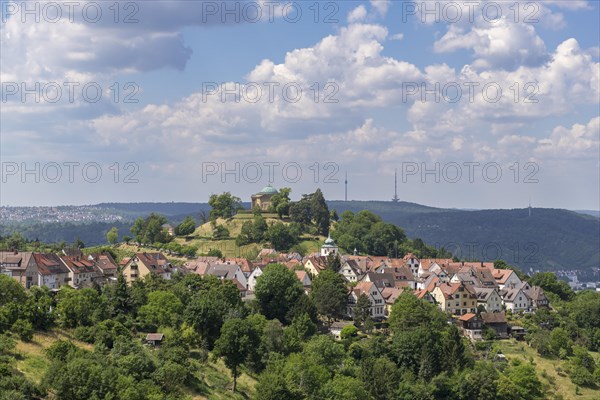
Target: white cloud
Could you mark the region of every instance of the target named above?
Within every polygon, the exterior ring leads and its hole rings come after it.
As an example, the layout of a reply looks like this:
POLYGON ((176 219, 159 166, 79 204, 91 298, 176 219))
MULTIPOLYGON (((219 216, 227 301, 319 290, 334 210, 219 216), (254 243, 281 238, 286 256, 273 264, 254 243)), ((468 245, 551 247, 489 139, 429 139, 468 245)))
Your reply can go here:
POLYGON ((481 69, 500 68, 512 70, 520 66, 534 66, 539 65, 548 58, 544 41, 535 33, 535 29, 530 25, 509 23, 507 19, 503 19, 493 26, 483 28, 473 27, 466 33, 462 27, 451 26, 443 37, 434 44, 434 51, 441 53, 453 52, 460 49, 473 49, 475 59, 474 66, 481 69))
POLYGON ((575 124, 568 128, 561 126, 555 128, 549 137, 538 141, 538 144, 534 151, 540 157, 566 158, 573 159, 588 158, 597 159, 600 151, 600 117, 595 117, 586 124, 575 124))
POLYGON ((371 5, 381 16, 385 16, 387 13, 391 4, 391 0, 370 0, 371 5))
POLYGON ((359 6, 352 10, 349 14, 347 20, 350 24, 351 23, 361 22, 365 20, 367 16, 367 11, 364 5, 359 5, 359 6))

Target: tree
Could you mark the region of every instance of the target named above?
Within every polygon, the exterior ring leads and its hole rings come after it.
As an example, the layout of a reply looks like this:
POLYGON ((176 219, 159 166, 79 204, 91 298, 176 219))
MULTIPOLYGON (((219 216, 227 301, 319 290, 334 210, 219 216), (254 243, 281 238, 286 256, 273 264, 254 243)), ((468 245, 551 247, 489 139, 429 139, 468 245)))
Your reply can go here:
POLYGON ((269 319, 277 319, 284 323, 289 322, 289 314, 296 302, 300 299, 304 292, 301 282, 297 279, 295 273, 282 264, 269 264, 265 268, 263 273, 257 281, 255 289, 255 294, 258 305, 263 315, 269 319))
POLYGON ((341 375, 337 375, 322 388, 322 400, 337 400, 341 399, 348 400, 368 400, 372 398, 368 392, 365 389, 362 383, 357 379, 352 377, 341 375))
POLYGON ((6 239, 6 243, 8 250, 13 251, 21 249, 25 245, 26 241, 26 239, 18 232, 14 232, 10 237, 6 239))
POLYGON ((322 192, 320 189, 317 189, 311 198, 311 211, 312 217, 317 228, 319 234, 326 236, 329 234, 330 215, 328 207, 322 192))
POLYGON ((402 230, 395 225, 383 222, 381 217, 367 210, 363 210, 355 214, 349 211, 343 212, 332 234, 338 245, 347 251, 352 252, 355 248, 360 252, 365 252, 372 255, 389 256, 395 256, 400 247, 406 240, 406 235, 402 230))
POLYGON ((574 298, 575 294, 566 281, 559 280, 554 273, 550 272, 540 272, 533 275, 529 280, 529 284, 533 286, 540 286, 544 290, 556 294, 562 300, 568 301, 574 298))
POLYGON ((140 218, 136 219, 130 230, 134 236, 136 241, 140 243, 168 243, 172 238, 162 229, 162 225, 166 224, 167 220, 164 216, 152 213, 146 219, 140 218))
POLYGON ((78 326, 90 326, 106 318, 107 312, 104 301, 99 295, 97 291, 89 288, 78 290, 73 289, 69 287, 62 287, 57 296, 57 307, 58 321, 60 325, 66 328, 74 328, 78 326))
POLYGON ((281 218, 285 215, 289 215, 290 201, 290 197, 289 197, 291 190, 290 188, 281 188, 278 193, 272 196, 271 199, 270 211, 278 214, 279 218, 281 218))
POLYGON ((542 384, 538 378, 533 365, 523 363, 523 364, 510 368, 505 375, 510 381, 512 384, 512 389, 517 396, 516 398, 526 400, 530 400, 542 398, 542 384))
POLYGON ((219 334, 221 328, 227 316, 233 313, 240 308, 242 304, 238 289, 232 281, 220 281, 216 277, 212 277, 202 278, 203 287, 198 290, 191 299, 184 312, 184 321, 193 327, 211 349, 219 334))
POLYGON ((365 293, 361 293, 358 298, 354 310, 354 321, 358 324, 362 326, 371 318, 371 305, 370 301, 368 297, 365 293))
POLYGON ((354 325, 351 324, 347 325, 343 328, 342 329, 340 333, 340 338, 345 339, 356 336, 358 332, 358 328, 354 325))
POLYGON ((107 232, 106 236, 108 243, 112 244, 113 245, 117 243, 118 239, 118 229, 117 227, 113 227, 107 232))
POLYGON ((327 257, 326 264, 326 268, 334 272, 338 273, 341 268, 341 261, 338 255, 334 254, 335 253, 330 253, 327 257))
POLYGON ((316 276, 312 284, 311 296, 319 314, 327 318, 330 325, 335 318, 341 317, 346 306, 348 297, 348 291, 343 277, 339 274, 330 270, 326 269, 316 276))
POLYGON ((176 326, 184 307, 183 305, 177 296, 171 292, 160 290, 148 293, 148 300, 147 304, 141 307, 139 311, 139 319, 144 325, 156 327, 165 326, 176 326))
POLYGON ((312 211, 310 195, 302 195, 300 200, 291 204, 289 211, 291 220, 300 224, 305 228, 311 224, 312 220, 312 211))
POLYGON ((426 327, 432 330, 440 330, 446 326, 446 315, 434 305, 428 302, 419 299, 411 293, 404 291, 398 298, 392 307, 389 322, 391 330, 395 333, 403 331, 415 329, 421 327, 426 327))
POLYGON ((182 236, 186 236, 191 234, 195 232, 196 227, 196 223, 194 219, 190 216, 187 216, 182 223, 177 226, 176 231, 177 234, 182 236))
POLYGON ((77 249, 81 249, 85 248, 85 245, 83 241, 78 237, 75 239, 74 246, 77 249))
POLYGON ((361 368, 362 366, 361 376, 366 386, 374 399, 383 400, 394 398, 394 394, 397 386, 398 378, 398 373, 396 365, 386 357, 370 357, 362 361, 361 368))
POLYGON ((272 245, 275 250, 279 251, 283 251, 287 250, 294 245, 299 241, 297 234, 291 230, 289 226, 283 223, 275 223, 268 228, 267 236, 272 245))
POLYGON ((221 259, 223 258, 223 255, 220 249, 214 249, 210 248, 206 255, 210 257, 217 257, 221 259))
POLYGON ((233 217, 239 210, 243 209, 240 197, 232 196, 230 192, 225 192, 220 195, 212 194, 209 199, 208 204, 211 206, 210 217, 211 220, 215 220, 218 218, 222 218, 227 219, 233 217))
POLYGON ((333 221, 337 222, 339 220, 339 216, 336 210, 334 208, 330 213, 330 217, 331 221, 333 221))
POLYGON ((232 391, 235 392, 237 383, 238 369, 258 347, 260 343, 260 339, 258 334, 253 328, 249 321, 237 318, 233 318, 225 322, 222 327, 220 336, 215 343, 214 355, 223 359, 226 366, 231 370, 233 377, 233 386, 232 391))
POLYGON ((224 226, 222 225, 217 225, 213 231, 212 235, 214 240, 220 240, 228 238, 230 234, 229 230, 224 226))

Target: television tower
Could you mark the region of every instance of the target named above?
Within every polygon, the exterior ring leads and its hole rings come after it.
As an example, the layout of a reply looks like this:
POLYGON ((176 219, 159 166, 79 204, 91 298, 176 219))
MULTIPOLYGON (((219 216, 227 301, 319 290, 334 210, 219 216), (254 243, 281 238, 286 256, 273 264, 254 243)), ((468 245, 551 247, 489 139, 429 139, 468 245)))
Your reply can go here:
POLYGON ((397 169, 395 169, 395 183, 394 198, 393 196, 392 201, 396 203, 399 202, 399 198, 397 192, 397 169))
POLYGON ((345 199, 346 203, 348 201, 347 194, 347 187, 348 183, 347 176, 347 171, 345 174, 345 199))

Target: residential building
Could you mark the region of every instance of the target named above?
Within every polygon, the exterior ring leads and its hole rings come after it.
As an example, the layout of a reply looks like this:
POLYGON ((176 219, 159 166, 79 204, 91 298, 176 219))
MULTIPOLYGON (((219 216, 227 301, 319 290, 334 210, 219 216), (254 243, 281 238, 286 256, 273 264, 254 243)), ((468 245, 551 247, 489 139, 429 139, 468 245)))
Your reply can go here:
POLYGON ((56 290, 65 285, 68 285, 70 279, 69 274, 70 272, 58 255, 51 253, 33 253, 33 257, 37 266, 37 279, 32 281, 32 285, 41 286, 45 286, 52 290, 56 290))
POLYGON ((0 273, 8 276, 18 281, 23 287, 28 288, 30 287, 33 280, 33 276, 37 270, 32 252, 4 251, 0 251, 0 273))
POLYGON ((247 280, 247 289, 252 292, 254 292, 257 280, 257 278, 261 276, 263 274, 264 268, 265 267, 258 265, 260 266, 255 266, 254 270, 252 272, 249 276, 247 280))
POLYGON ((69 271, 69 285, 75 288, 90 287, 95 278, 101 274, 95 266, 93 261, 84 256, 78 255, 69 256, 65 255, 61 255, 60 258, 69 271))
POLYGON ((321 256, 313 256, 307 258, 304 263, 304 269, 308 272, 312 274, 313 276, 317 276, 322 270, 326 269, 327 265, 327 257, 321 256))
POLYGON ((506 309, 512 312, 518 312, 522 311, 529 310, 531 306, 531 303, 529 298, 521 288, 505 288, 499 292, 502 299, 506 309))
POLYGON ((113 258, 110 253, 107 252, 103 253, 92 253, 88 255, 88 260, 92 261, 100 274, 96 277, 100 282, 105 283, 112 280, 116 280, 117 275, 118 271, 118 266, 113 258))
POLYGON ((505 312, 493 313, 485 313, 481 313, 481 318, 485 326, 494 330, 497 337, 502 338, 508 338, 508 324, 506 318, 505 312))
POLYGON ((477 296, 477 304, 483 306, 486 312, 500 312, 502 309, 502 299, 495 288, 486 288, 476 287, 475 289, 477 296))
POLYGON ((457 323, 459 327, 463 332, 465 336, 466 336, 472 340, 482 340, 482 332, 483 324, 480 318, 478 318, 476 314, 472 313, 468 313, 459 317, 457 323))
POLYGON ((233 280, 239 282, 240 286, 245 290, 249 289, 247 280, 240 266, 236 264, 216 263, 213 264, 211 263, 205 275, 210 275, 215 276, 221 279, 228 280, 233 280))
POLYGON ((128 284, 129 284, 150 274, 155 274, 165 279, 170 279, 173 268, 168 259, 161 252, 152 253, 145 252, 141 253, 137 253, 133 256, 130 259, 123 268, 123 274, 128 284))
POLYGON ((434 297, 437 303, 442 310, 453 315, 463 315, 469 313, 477 313, 477 297, 474 288, 473 288, 460 282, 450 284, 446 283, 442 283, 435 287, 431 293, 434 297))
POLYGON ((385 315, 385 302, 381 292, 373 282, 359 282, 350 292, 348 297, 347 312, 347 317, 354 318, 354 309, 360 295, 365 294, 369 300, 371 307, 371 315, 373 319, 382 319, 385 315))

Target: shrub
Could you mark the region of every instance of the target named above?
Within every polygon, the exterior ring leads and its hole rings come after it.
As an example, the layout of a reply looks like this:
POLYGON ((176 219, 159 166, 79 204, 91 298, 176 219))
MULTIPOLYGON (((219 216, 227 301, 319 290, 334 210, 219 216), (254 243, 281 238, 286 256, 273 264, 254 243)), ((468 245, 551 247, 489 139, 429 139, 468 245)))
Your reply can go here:
POLYGON ((356 336, 358 332, 358 328, 356 326, 352 325, 348 325, 343 328, 342 329, 340 335, 342 339, 344 339, 356 336))
POLYGON ((12 328, 13 332, 17 334, 20 338, 22 340, 27 342, 30 341, 33 337, 34 330, 31 322, 19 319, 13 324, 12 328))

